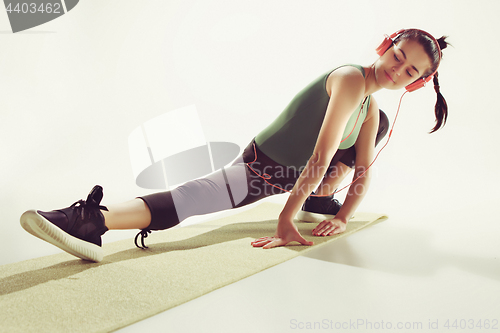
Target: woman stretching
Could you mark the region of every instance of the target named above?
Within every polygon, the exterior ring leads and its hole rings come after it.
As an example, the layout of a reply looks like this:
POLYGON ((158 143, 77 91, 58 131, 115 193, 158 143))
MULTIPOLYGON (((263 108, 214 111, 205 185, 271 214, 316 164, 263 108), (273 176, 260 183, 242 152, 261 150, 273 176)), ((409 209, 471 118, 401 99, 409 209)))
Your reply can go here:
POLYGON ((448 46, 444 36, 437 39, 422 30, 406 29, 387 37, 377 50, 380 57, 370 66, 344 65, 327 72, 298 93, 277 119, 255 137, 231 166, 213 173, 204 178, 190 181, 172 190, 148 195, 121 204, 100 206, 103 195, 102 188, 96 185, 85 200, 80 200, 67 208, 46 212, 31 210, 21 215, 21 225, 29 232, 80 258, 95 261, 102 260, 101 236, 109 229, 141 229, 142 245, 144 249, 144 239, 151 230, 161 230, 173 227, 188 217, 244 206, 271 195, 291 192, 279 217, 275 237, 263 237, 251 242, 254 247, 270 248, 296 242, 305 245, 313 244, 302 237, 292 219, 299 215, 302 220, 320 222, 312 231, 313 236, 328 236, 345 232, 347 224, 365 195, 370 181, 370 166, 374 158, 374 148, 386 134, 389 122, 371 95, 381 89, 397 89, 416 90, 432 79, 437 95, 435 110, 436 123, 431 133, 445 125, 447 117, 447 105, 439 90, 437 71, 442 55, 441 51, 448 46), (350 185, 345 201, 342 205, 332 197, 341 182, 354 168, 354 182, 350 185))

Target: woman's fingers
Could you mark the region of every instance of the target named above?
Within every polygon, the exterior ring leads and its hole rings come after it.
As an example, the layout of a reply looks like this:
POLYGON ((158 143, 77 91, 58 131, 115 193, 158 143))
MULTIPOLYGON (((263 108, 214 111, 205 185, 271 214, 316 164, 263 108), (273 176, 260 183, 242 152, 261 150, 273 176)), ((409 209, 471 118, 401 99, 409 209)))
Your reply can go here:
POLYGON ((268 240, 263 240, 259 241, 255 241, 251 243, 254 246, 261 246, 268 243, 270 241, 268 240))
POLYGON ((331 236, 339 233, 339 228, 336 228, 332 230, 323 236, 331 236))
POLYGON ((257 247, 263 247, 264 249, 268 249, 280 246, 283 246, 295 241, 303 245, 309 246, 315 244, 311 241, 309 241, 304 238, 295 227, 288 231, 282 232, 282 236, 278 234, 273 237, 262 237, 255 240, 251 242, 252 246, 257 247))
POLYGON ((312 241, 308 241, 299 234, 297 236, 292 239, 288 240, 285 240, 281 238, 276 238, 267 244, 263 246, 263 249, 269 249, 274 247, 283 246, 295 241, 301 243, 299 244, 310 246, 314 244, 312 241))
POLYGON ((286 242, 279 238, 277 238, 267 244, 263 246, 263 249, 268 249, 284 245, 286 245, 286 242))
POLYGON ((280 238, 269 237, 265 237, 258 240, 256 240, 251 243, 254 247, 261 247, 264 249, 268 249, 272 248, 286 245, 291 242, 295 241, 301 243, 302 245, 306 245, 310 246, 315 244, 311 241, 307 241, 304 237, 300 236, 292 240, 286 241, 280 238))
POLYGON ((312 232, 314 236, 320 236, 324 234, 328 229, 328 225, 329 225, 327 221, 323 221, 315 227, 312 232))
POLYGON ((343 230, 339 227, 337 227, 332 233, 332 235, 334 235, 342 233, 344 230, 343 230))
POLYGON ((266 237, 262 237, 257 239, 252 242, 252 243, 257 242, 265 241, 271 239, 273 239, 273 237, 267 236, 266 237))
POLYGON ((269 239, 270 238, 272 237, 267 236, 266 237, 262 237, 257 239, 252 242, 253 243, 269 239))
POLYGON ((315 236, 329 236, 333 235, 338 234, 344 231, 339 225, 334 223, 330 221, 325 220, 320 223, 314 230, 313 228, 312 234, 315 236))
POLYGON ((261 247, 269 243, 270 242, 272 242, 274 238, 272 237, 263 237, 253 241, 251 244, 255 247, 261 247))

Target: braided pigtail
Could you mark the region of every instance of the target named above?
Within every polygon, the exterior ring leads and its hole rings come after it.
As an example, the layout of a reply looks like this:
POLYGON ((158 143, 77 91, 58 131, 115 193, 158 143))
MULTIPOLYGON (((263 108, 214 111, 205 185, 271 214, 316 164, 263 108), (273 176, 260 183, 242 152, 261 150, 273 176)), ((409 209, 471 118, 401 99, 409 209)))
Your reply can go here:
POLYGON ((445 125, 447 119, 448 113, 448 107, 445 99, 441 93, 438 78, 438 73, 436 72, 433 80, 434 84, 434 88, 437 95, 437 101, 435 105, 435 111, 436 123, 434 127, 430 132, 431 133, 436 131, 445 125))
MULTIPOLYGON (((434 84, 434 88, 437 95, 437 99, 435 107, 435 111, 436 123, 434 127, 429 133, 433 133, 445 125, 447 119, 448 113, 448 108, 447 103, 440 91, 440 87, 438 79, 438 73, 436 72, 433 80, 434 84)), ((441 51, 447 48, 448 45, 450 45, 446 40, 448 36, 443 36, 437 40, 438 44, 441 51)))

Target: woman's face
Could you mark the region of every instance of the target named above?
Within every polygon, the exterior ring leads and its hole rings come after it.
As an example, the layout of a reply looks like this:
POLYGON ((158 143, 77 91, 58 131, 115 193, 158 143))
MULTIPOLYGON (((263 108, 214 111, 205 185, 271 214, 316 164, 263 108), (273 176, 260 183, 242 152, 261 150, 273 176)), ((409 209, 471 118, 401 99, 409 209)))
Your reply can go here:
POLYGON ((375 64, 375 77, 378 84, 383 88, 394 90, 403 88, 416 80, 431 69, 431 61, 421 44, 415 41, 409 40, 402 40, 385 52, 375 64))

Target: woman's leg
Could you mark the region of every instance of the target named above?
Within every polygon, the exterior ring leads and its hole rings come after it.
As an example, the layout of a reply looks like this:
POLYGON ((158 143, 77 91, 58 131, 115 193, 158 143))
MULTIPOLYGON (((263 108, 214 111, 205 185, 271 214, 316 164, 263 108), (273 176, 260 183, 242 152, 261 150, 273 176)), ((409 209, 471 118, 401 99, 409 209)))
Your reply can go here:
POLYGON ((315 193, 318 195, 329 195, 333 194, 340 184, 345 178, 353 169, 349 166, 348 166, 341 162, 337 162, 325 176, 322 181, 315 193))
POLYGON ((138 198, 126 202, 107 206, 108 211, 102 211, 105 219, 105 224, 108 229, 145 229, 151 223, 151 213, 148 207, 144 201, 138 198))
MULTIPOLYGON (((337 199, 334 199, 334 193, 337 189, 345 177, 351 172, 355 165, 356 154, 355 147, 353 146, 344 150, 338 150, 332 160, 329 169, 318 188, 315 194, 321 196, 310 196, 306 201, 302 209, 297 216, 299 220, 318 223, 324 220, 332 219, 338 212, 342 205, 337 199)), ((376 139, 376 146, 386 134, 389 126, 388 118, 382 110, 379 110, 380 114, 379 126, 376 139)))
POLYGON ((244 164, 240 163, 211 174, 204 178, 190 181, 170 191, 156 193, 122 203, 107 206, 108 211, 102 211, 105 220, 105 224, 108 229, 139 229, 162 230, 172 227, 189 217, 195 215, 200 215, 228 209, 235 207, 234 200, 243 201, 237 199, 247 187, 247 179, 244 164))
POLYGON ((297 172, 283 172, 287 168, 278 164, 258 150, 251 142, 245 149, 242 155, 230 166, 217 171, 204 178, 190 181, 172 190, 148 195, 121 205, 108 206, 109 212, 105 215, 107 228, 118 229, 135 228, 153 230, 164 230, 174 226, 191 216, 211 213, 244 206, 271 195, 283 193, 285 192, 272 186, 248 168, 246 163, 250 163, 259 175, 266 173, 273 176, 270 181, 280 187, 291 190, 298 176, 297 172))
MULTIPOLYGON (((316 192, 319 195, 329 195, 333 194, 340 184, 353 169, 355 165, 356 154, 355 147, 353 146, 345 150, 338 150, 334 157, 332 159, 332 163, 328 172, 323 179, 316 192)), ((381 110, 379 110, 379 127, 377 133, 375 146, 377 146, 382 139, 386 136, 389 128, 389 121, 385 113, 381 110)))

